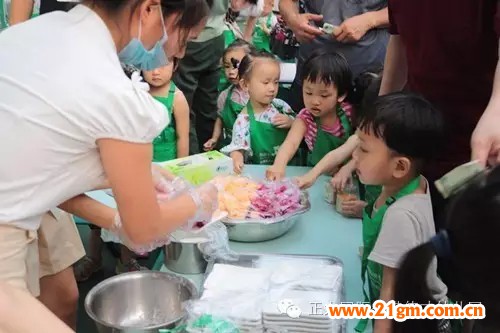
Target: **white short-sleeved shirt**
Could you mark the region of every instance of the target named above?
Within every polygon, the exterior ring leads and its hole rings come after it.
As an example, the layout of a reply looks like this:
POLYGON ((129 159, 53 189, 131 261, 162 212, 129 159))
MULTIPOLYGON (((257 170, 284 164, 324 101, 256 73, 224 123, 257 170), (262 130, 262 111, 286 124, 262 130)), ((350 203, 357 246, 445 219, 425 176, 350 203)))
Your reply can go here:
POLYGON ((157 102, 146 92, 135 86, 122 70, 110 32, 102 20, 88 7, 79 5, 69 12, 55 12, 38 17, 22 24, 11 27, 0 34, 0 159, 0 223, 9 223, 24 229, 37 229, 43 213, 72 197, 93 189, 104 180, 104 172, 97 146, 97 139, 110 138, 137 143, 150 143, 168 123, 168 117, 163 105, 157 102))
MULTIPOLYGON (((397 269, 399 268, 402 260, 409 250, 426 242, 435 235, 435 229, 432 205, 428 182, 426 194, 410 194, 403 197, 398 200, 388 208, 384 216, 382 227, 380 233, 373 249, 369 256, 369 260, 376 262, 385 266, 397 269)), ((427 282, 433 296, 437 301, 446 301, 447 287, 440 279, 437 274, 437 261, 435 257, 431 263, 427 275, 427 282)))

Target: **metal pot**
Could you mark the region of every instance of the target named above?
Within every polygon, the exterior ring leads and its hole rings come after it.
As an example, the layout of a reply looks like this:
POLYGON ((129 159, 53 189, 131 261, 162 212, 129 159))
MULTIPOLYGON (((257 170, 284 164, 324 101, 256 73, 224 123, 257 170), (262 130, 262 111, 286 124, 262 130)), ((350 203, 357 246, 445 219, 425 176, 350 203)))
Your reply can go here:
POLYGON ((182 274, 197 274, 204 273, 207 266, 207 262, 204 257, 202 252, 200 249, 200 245, 208 241, 204 233, 196 234, 191 234, 179 231, 177 231, 172 234, 174 236, 169 244, 165 246, 164 264, 171 271, 182 274))
POLYGON ((198 293, 194 284, 187 279, 170 273, 147 271, 138 271, 115 276, 103 281, 90 290, 85 299, 85 308, 88 315, 95 323, 99 333, 157 333, 160 328, 173 328, 181 322, 185 315, 183 306, 184 302, 198 297, 198 293))

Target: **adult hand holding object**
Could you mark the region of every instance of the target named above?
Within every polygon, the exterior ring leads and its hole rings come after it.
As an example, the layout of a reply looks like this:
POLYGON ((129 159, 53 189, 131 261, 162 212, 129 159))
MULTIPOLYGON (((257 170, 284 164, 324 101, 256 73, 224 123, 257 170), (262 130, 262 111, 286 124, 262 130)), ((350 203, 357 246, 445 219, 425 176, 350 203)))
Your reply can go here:
POLYGON ((303 14, 297 14, 291 17, 287 22, 291 30, 294 32, 295 36, 300 43, 307 43, 311 41, 324 33, 318 28, 310 24, 310 22, 319 22, 323 20, 323 16, 309 13, 305 13, 303 14))
POLYGON ((368 31, 376 27, 374 22, 371 17, 370 13, 366 13, 360 15, 354 16, 347 19, 337 28, 339 29, 334 29, 333 34, 338 41, 346 43, 349 42, 353 43, 361 40, 368 31))
POLYGON ((489 103, 481 118, 476 126, 471 138, 472 160, 479 160, 482 165, 496 165, 500 164, 500 127, 498 126, 500 123, 500 64, 497 64, 495 75, 493 90, 489 103))
MULTIPOLYGON (((179 191, 173 192, 169 190, 169 196, 165 199, 169 200, 176 196, 177 193, 187 195, 189 195, 196 206, 196 212, 192 217, 188 219, 183 228, 189 231, 195 229, 196 224, 199 223, 206 224, 211 220, 213 213, 217 210, 218 204, 218 189, 213 183, 209 182, 195 188, 188 188, 187 186, 179 191)), ((125 231, 119 214, 117 213, 114 220, 114 223, 110 231, 118 235, 122 243, 128 247, 131 250, 137 253, 147 253, 170 242, 170 238, 169 233, 158 237, 146 244, 136 244, 128 237, 125 231)), ((175 178, 174 181, 184 182, 183 185, 187 184, 180 178, 175 178)))

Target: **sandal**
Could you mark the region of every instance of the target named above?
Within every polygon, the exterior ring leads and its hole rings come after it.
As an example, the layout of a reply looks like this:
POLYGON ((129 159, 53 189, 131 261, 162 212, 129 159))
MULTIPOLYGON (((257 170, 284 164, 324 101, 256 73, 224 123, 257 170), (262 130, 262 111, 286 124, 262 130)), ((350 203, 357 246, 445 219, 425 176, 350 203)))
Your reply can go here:
POLYGON ((85 256, 74 264, 73 266, 76 282, 83 282, 87 280, 95 273, 102 270, 102 264, 98 263, 93 259, 87 256, 85 256))

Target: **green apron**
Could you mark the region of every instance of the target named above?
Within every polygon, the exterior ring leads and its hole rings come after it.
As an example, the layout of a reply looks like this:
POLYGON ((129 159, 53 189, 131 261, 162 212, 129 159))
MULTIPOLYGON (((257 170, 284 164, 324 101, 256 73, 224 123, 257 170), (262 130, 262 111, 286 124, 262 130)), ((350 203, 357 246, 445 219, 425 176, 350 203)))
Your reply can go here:
MULTIPOLYGON (((250 101, 247 105, 247 111, 249 116, 250 124, 249 130, 250 132, 250 138, 253 155, 250 162, 253 164, 270 165, 274 163, 274 160, 281 144, 285 141, 288 131, 287 129, 280 129, 269 123, 260 122, 255 119, 254 111, 250 101)), ((279 110, 282 114, 282 110, 279 110)))
MULTIPOLYGON (((374 202, 369 203, 366 207, 363 213, 362 229, 363 243, 363 248, 361 272, 365 302, 372 303, 379 298, 383 275, 383 266, 375 262, 367 260, 374 247, 382 226, 384 216, 389 206, 399 199, 414 192, 419 187, 420 181, 420 175, 405 186, 395 195, 387 199, 385 203, 372 215, 374 202), (368 281, 368 293, 366 292, 365 285, 368 281)), ((364 332, 368 323, 368 319, 361 319, 355 328, 356 332, 364 332)))
POLYGON ((360 188, 362 185, 364 192, 363 190, 363 194, 360 199, 368 203, 373 202, 377 199, 381 192, 382 188, 381 186, 375 185, 365 185, 359 182, 360 188))
POLYGON ((223 129, 224 137, 222 142, 222 146, 228 145, 231 141, 232 135, 232 131, 233 127, 238 115, 242 110, 246 106, 240 104, 233 101, 231 97, 233 90, 236 86, 232 86, 228 91, 228 94, 225 101, 224 107, 220 116, 223 124, 223 129))
MULTIPOLYGON (((254 45, 257 50, 264 50, 270 53, 271 53, 270 42, 270 35, 265 32, 261 27, 259 23, 255 28, 252 40, 253 45, 254 45)), ((274 14, 270 13, 267 18, 266 23, 266 27, 270 30, 271 28, 272 18, 274 14)))
POLYGON ((352 133, 352 127, 347 116, 344 111, 340 106, 337 106, 337 116, 339 117, 344 133, 343 137, 340 138, 324 131, 321 127, 318 119, 316 119, 317 131, 317 135, 315 143, 312 151, 308 154, 308 158, 307 160, 308 166, 314 166, 327 154, 331 151, 339 147, 345 143, 352 133))
POLYGON ((175 128, 175 121, 173 115, 173 107, 174 97, 176 89, 176 85, 172 81, 170 84, 169 92, 167 97, 153 97, 160 102, 166 107, 170 122, 168 126, 153 140, 153 162, 162 162, 175 159, 177 158, 177 136, 175 128))

